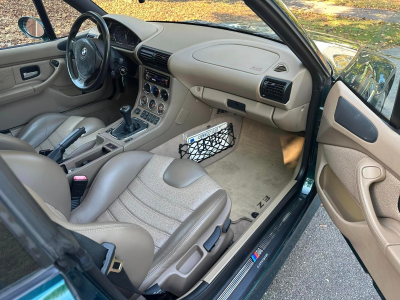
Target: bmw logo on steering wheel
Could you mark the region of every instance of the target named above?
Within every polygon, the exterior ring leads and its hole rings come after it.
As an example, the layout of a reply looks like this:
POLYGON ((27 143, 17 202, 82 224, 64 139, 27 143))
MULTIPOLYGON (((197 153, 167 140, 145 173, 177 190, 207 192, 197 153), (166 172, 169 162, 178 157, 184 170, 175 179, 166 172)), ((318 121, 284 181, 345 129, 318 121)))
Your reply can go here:
POLYGON ((85 47, 83 47, 81 51, 82 58, 84 58, 86 56, 87 52, 87 48, 85 47))

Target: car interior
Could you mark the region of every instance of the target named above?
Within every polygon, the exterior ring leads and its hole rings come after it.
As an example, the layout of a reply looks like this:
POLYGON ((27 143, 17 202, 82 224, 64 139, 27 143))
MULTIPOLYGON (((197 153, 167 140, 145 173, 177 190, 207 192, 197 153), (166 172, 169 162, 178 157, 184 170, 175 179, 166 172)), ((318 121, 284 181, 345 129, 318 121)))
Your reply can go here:
MULTIPOLYGON (((254 232, 293 185, 299 169, 312 90, 311 74, 287 46, 280 42, 239 32, 184 23, 148 22, 128 16, 85 13, 74 23, 69 37, 0 51, 0 155, 54 222, 82 234, 99 243, 108 242, 116 245, 116 258, 124 261, 124 269, 135 286, 144 291, 157 283, 162 289, 181 297, 201 281, 211 281, 241 246, 254 232), (81 198, 74 206, 74 190, 70 188, 81 178, 88 179, 81 198), (77 31, 85 19, 89 18, 98 25, 81 33, 77 31)), ((347 178, 344 165, 322 167, 322 162, 329 161, 330 155, 342 156, 340 145, 321 147, 319 188, 324 189, 323 182, 334 176, 339 188, 345 190, 338 178, 347 178)), ((329 115, 319 141, 328 143, 337 129, 329 121, 329 115)), ((357 205, 349 213, 340 215, 357 221, 363 218, 357 205)), ((342 164, 351 165, 343 159, 342 164)))

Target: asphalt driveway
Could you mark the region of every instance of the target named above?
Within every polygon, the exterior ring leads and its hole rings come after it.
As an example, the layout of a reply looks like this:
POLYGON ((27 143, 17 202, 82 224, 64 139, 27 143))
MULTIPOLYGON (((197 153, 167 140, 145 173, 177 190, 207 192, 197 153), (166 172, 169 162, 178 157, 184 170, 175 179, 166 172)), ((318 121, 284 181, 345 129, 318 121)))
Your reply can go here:
POLYGON ((259 284, 248 300, 263 299, 297 299, 360 299, 377 300, 381 299, 374 287, 372 279, 363 269, 341 234, 330 219, 317 196, 305 216, 294 233, 292 238, 285 247, 267 276, 259 284))

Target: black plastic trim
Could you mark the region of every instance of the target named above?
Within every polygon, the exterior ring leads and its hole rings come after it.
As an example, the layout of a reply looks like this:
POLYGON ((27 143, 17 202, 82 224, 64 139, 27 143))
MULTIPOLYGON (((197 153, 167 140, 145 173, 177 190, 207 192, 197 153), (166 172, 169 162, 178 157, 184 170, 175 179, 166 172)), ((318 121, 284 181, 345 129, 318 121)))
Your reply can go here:
POLYGON ((214 231, 211 235, 203 245, 204 248, 209 252, 213 249, 215 245, 218 241, 221 235, 221 228, 218 226, 217 226, 214 231))
MULTIPOLYGON (((286 209, 282 211, 276 219, 277 222, 285 222, 273 238, 246 275, 230 296, 229 299, 243 299, 253 287, 258 279, 263 276, 268 269, 270 265, 276 258, 280 251, 299 223, 299 221, 306 210, 307 204, 306 197, 302 196, 292 202, 286 209)), ((272 234, 274 228, 272 227, 264 234, 267 237, 272 234)), ((256 252, 256 249, 252 250, 256 252)))
POLYGON ((225 222, 223 226, 222 227, 222 232, 225 233, 227 232, 230 227, 231 223, 231 219, 229 217, 225 222))
POLYGON ((47 35, 50 40, 54 40, 57 38, 53 28, 49 19, 45 8, 43 4, 42 0, 33 0, 35 6, 42 23, 43 23, 44 28, 47 35))
POLYGON ((62 0, 74 8, 81 13, 83 13, 91 11, 95 12, 103 16, 107 14, 107 12, 93 2, 92 1, 72 0, 62 0))
MULTIPOLYGON (((169 68, 165 68, 156 63, 155 62, 155 57, 157 53, 158 53, 169 56, 168 58, 173 54, 168 52, 157 49, 147 46, 141 46, 137 53, 138 57, 142 63, 144 65, 167 73, 170 74, 169 68), (149 53, 152 52, 152 56, 151 61, 145 61, 142 55, 142 51, 148 51, 149 53)), ((167 62, 168 64, 168 60, 167 59, 167 62)))
POLYGON ((335 122, 342 126, 352 133, 366 142, 373 143, 377 140, 378 136, 378 132, 374 124, 363 114, 355 107, 345 99, 343 97, 339 97, 334 116, 335 122))
POLYGON ((191 293, 183 298, 183 299, 188 300, 194 300, 201 299, 202 296, 204 291, 209 287, 209 284, 203 281, 191 292, 191 293))
POLYGON ((289 101, 292 87, 292 82, 290 81, 280 79, 267 76, 263 78, 263 80, 260 85, 260 93, 261 97, 271 100, 279 102, 285 104, 289 101), (280 97, 274 96, 276 95, 267 94, 264 89, 264 86, 267 81, 276 84, 276 83, 284 85, 282 96, 280 97))
MULTIPOLYGON (((345 81, 341 78, 340 77, 336 80, 342 82, 348 88, 353 92, 355 96, 356 96, 375 114, 386 124, 393 130, 400 134, 390 120, 387 118, 378 110, 361 96, 358 91, 357 91, 345 81)), ((396 101, 398 100, 396 100, 394 105, 393 112, 395 111, 396 101)), ((400 112, 400 107, 399 108, 399 114, 400 112)), ((400 102, 399 105, 400 106, 400 102)))
POLYGON ((399 130, 400 128, 400 84, 397 91, 397 92, 395 101, 390 120, 390 124, 397 130, 399 130))
POLYGON ((239 102, 232 100, 228 99, 227 104, 228 107, 245 112, 246 110, 246 105, 240 102, 239 102))
POLYGON ((282 267, 286 261, 293 249, 297 244, 302 235, 317 211, 320 208, 321 202, 317 195, 309 206, 307 210, 302 217, 300 221, 293 232, 287 240, 283 248, 275 258, 266 271, 262 275, 258 277, 251 291, 246 298, 248 300, 258 300, 262 298, 267 290, 282 267))

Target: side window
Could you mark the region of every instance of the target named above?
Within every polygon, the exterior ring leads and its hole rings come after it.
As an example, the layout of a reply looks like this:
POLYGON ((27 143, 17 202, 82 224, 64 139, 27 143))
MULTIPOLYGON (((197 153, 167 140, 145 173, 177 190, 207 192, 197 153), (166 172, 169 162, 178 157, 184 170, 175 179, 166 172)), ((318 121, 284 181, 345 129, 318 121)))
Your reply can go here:
MULTIPOLYGON (((74 22, 81 14, 81 13, 68 4, 62 0, 42 0, 48 16, 57 37, 58 38, 66 37, 69 33, 72 26, 74 22)), ((86 30, 96 26, 91 20, 87 20, 81 25, 80 31, 86 30)))
POLYGON ((323 55, 333 68, 335 77, 339 76, 355 93, 381 117, 391 121, 396 95, 400 72, 400 27, 398 1, 346 1, 339 0, 331 1, 318 1, 318 6, 311 5, 306 9, 293 4, 291 0, 282 0, 288 7, 323 55), (375 9, 380 9, 383 14, 378 16, 356 14, 349 14, 348 11, 369 11, 372 2, 375 9))
POLYGON ((2 0, 0 3, 0 48, 4 48, 33 43, 37 43, 42 41, 42 39, 36 39, 29 37, 22 32, 20 28, 23 24, 19 20, 23 17, 32 17, 36 19, 25 20, 27 24, 25 24, 32 34, 42 34, 38 36, 44 35, 43 27, 38 23, 37 25, 34 20, 39 18, 36 8, 32 0, 2 0))
POLYGON ((28 275, 35 271, 39 269, 39 265, 12 234, 8 230, 0 219, 0 290, 1 290, 9 286, 28 275))

